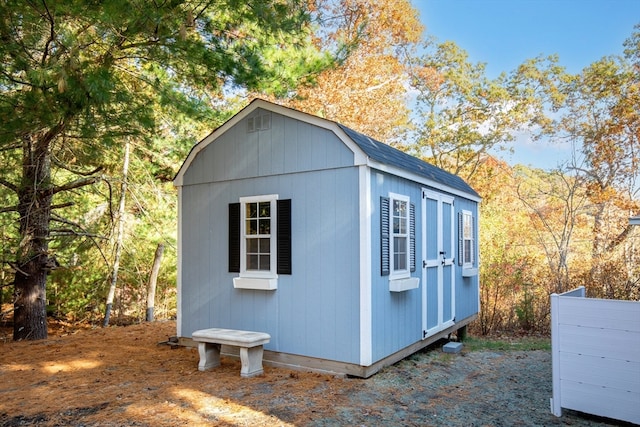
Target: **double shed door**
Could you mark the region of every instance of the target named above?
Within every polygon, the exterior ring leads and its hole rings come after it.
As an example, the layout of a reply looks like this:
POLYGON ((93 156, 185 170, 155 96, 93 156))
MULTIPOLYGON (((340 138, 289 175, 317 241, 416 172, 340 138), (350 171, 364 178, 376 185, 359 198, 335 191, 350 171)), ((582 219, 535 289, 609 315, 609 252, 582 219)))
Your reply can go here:
POLYGON ((455 291, 454 222, 454 197, 431 191, 423 188, 422 209, 422 253, 424 257, 422 275, 422 338, 426 338, 454 324, 455 312, 455 291))

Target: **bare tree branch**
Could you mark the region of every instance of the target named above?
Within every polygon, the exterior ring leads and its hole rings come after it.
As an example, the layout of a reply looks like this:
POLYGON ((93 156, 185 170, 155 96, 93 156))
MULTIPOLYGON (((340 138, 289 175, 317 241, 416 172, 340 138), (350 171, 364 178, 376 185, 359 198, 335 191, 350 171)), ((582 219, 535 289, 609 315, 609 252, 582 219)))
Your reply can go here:
POLYGON ((80 232, 70 229, 52 229, 51 232, 53 234, 58 233, 58 236, 67 236, 71 235, 81 237, 85 237, 91 240, 91 241, 98 250, 105 263, 108 264, 108 261, 105 254, 100 246, 96 241, 96 239, 107 239, 107 237, 87 232, 87 230, 79 224, 69 220, 61 217, 55 214, 52 214, 51 220, 57 222, 69 225, 73 227, 77 228, 82 231, 80 232))
POLYGON ((50 233, 52 237, 69 236, 83 237, 96 238, 105 240, 107 237, 93 233, 79 232, 72 229, 66 228, 68 229, 50 229, 50 233))
POLYGON ((66 202, 64 203, 51 205, 51 210, 63 208, 72 206, 76 203, 70 202, 66 202))
POLYGON ((61 192, 83 187, 94 184, 102 180, 102 176, 93 176, 79 179, 65 184, 60 186, 56 186, 49 191, 53 195, 61 192))
POLYGON ((60 168, 68 171, 73 173, 77 175, 85 176, 89 176, 94 175, 103 170, 103 166, 99 166, 94 169, 94 170, 87 172, 76 170, 71 168, 67 165, 61 162, 54 158, 52 161, 56 166, 60 168))

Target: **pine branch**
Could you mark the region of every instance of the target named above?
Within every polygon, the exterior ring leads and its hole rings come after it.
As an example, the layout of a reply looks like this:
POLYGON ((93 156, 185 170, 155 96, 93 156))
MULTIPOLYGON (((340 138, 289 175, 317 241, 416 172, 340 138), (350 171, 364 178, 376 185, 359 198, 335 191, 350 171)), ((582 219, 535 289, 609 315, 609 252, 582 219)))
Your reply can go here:
POLYGON ((18 207, 19 206, 12 206, 8 207, 0 208, 0 215, 1 213, 14 212, 19 212, 18 207))
MULTIPOLYGON (((66 202, 64 203, 51 205, 50 209, 52 210, 57 209, 73 206, 75 204, 72 202, 66 202)), ((19 208, 16 204, 15 206, 12 206, 0 208, 0 213, 15 212, 19 212, 19 208)))
POLYGON ((87 172, 76 170, 73 169, 61 162, 54 158, 52 158, 52 163, 56 165, 56 166, 60 168, 68 171, 74 174, 84 176, 89 176, 94 175, 103 170, 103 166, 99 166, 94 169, 94 170, 87 172))
POLYGON ((9 151, 18 149, 22 148, 22 145, 20 144, 16 144, 12 145, 9 145, 5 147, 0 147, 0 151, 9 151))
POLYGON ((79 232, 75 230, 71 229, 59 229, 50 229, 50 236, 53 237, 69 236, 84 237, 103 239, 106 241, 107 237, 92 233, 83 232, 79 232))
POLYGON ((64 203, 51 205, 50 209, 52 210, 57 209, 73 206, 75 204, 72 202, 66 202, 64 203))
POLYGON ((50 31, 48 40, 47 40, 44 48, 43 55, 41 61, 41 65, 45 66, 51 43, 53 43, 56 37, 55 30, 55 23, 50 11, 45 1, 43 0, 42 3, 44 7, 46 12, 46 16, 42 16, 48 21, 50 27, 50 31))
POLYGON ((0 185, 2 185, 6 187, 12 191, 17 193, 18 191, 18 187, 14 184, 2 178, 0 178, 0 185))
POLYGON ((60 186, 55 187, 50 190, 50 194, 54 195, 61 192, 83 187, 94 184, 102 180, 102 176, 93 176, 79 179, 65 184, 60 186))

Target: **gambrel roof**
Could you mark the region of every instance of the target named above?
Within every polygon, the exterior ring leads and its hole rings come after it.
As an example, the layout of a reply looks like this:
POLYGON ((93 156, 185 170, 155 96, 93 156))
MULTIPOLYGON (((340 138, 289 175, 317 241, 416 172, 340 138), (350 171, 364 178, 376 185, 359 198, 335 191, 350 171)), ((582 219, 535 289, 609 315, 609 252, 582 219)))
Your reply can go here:
POLYGON ((365 165, 413 180, 422 184, 465 196, 472 200, 480 201, 480 195, 459 176, 455 175, 415 157, 333 121, 299 111, 260 99, 254 99, 251 103, 193 147, 174 179, 174 185, 181 186, 185 172, 197 154, 209 144, 215 141, 217 137, 259 108, 318 126, 330 130, 336 134, 354 154, 355 165, 365 165))
POLYGON ((366 154, 370 158, 378 162, 403 169, 432 181, 448 186, 477 197, 481 196, 460 177, 388 145, 373 139, 369 137, 338 123, 338 125, 366 154))

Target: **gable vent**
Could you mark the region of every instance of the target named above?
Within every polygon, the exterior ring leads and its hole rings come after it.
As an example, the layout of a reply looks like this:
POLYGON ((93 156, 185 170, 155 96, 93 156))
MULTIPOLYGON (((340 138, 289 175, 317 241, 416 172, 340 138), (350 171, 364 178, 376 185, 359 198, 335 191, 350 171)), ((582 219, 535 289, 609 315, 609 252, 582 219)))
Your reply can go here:
POLYGON ((271 113, 269 112, 267 113, 259 114, 252 117, 247 118, 247 131, 248 133, 264 130, 271 129, 271 113))

